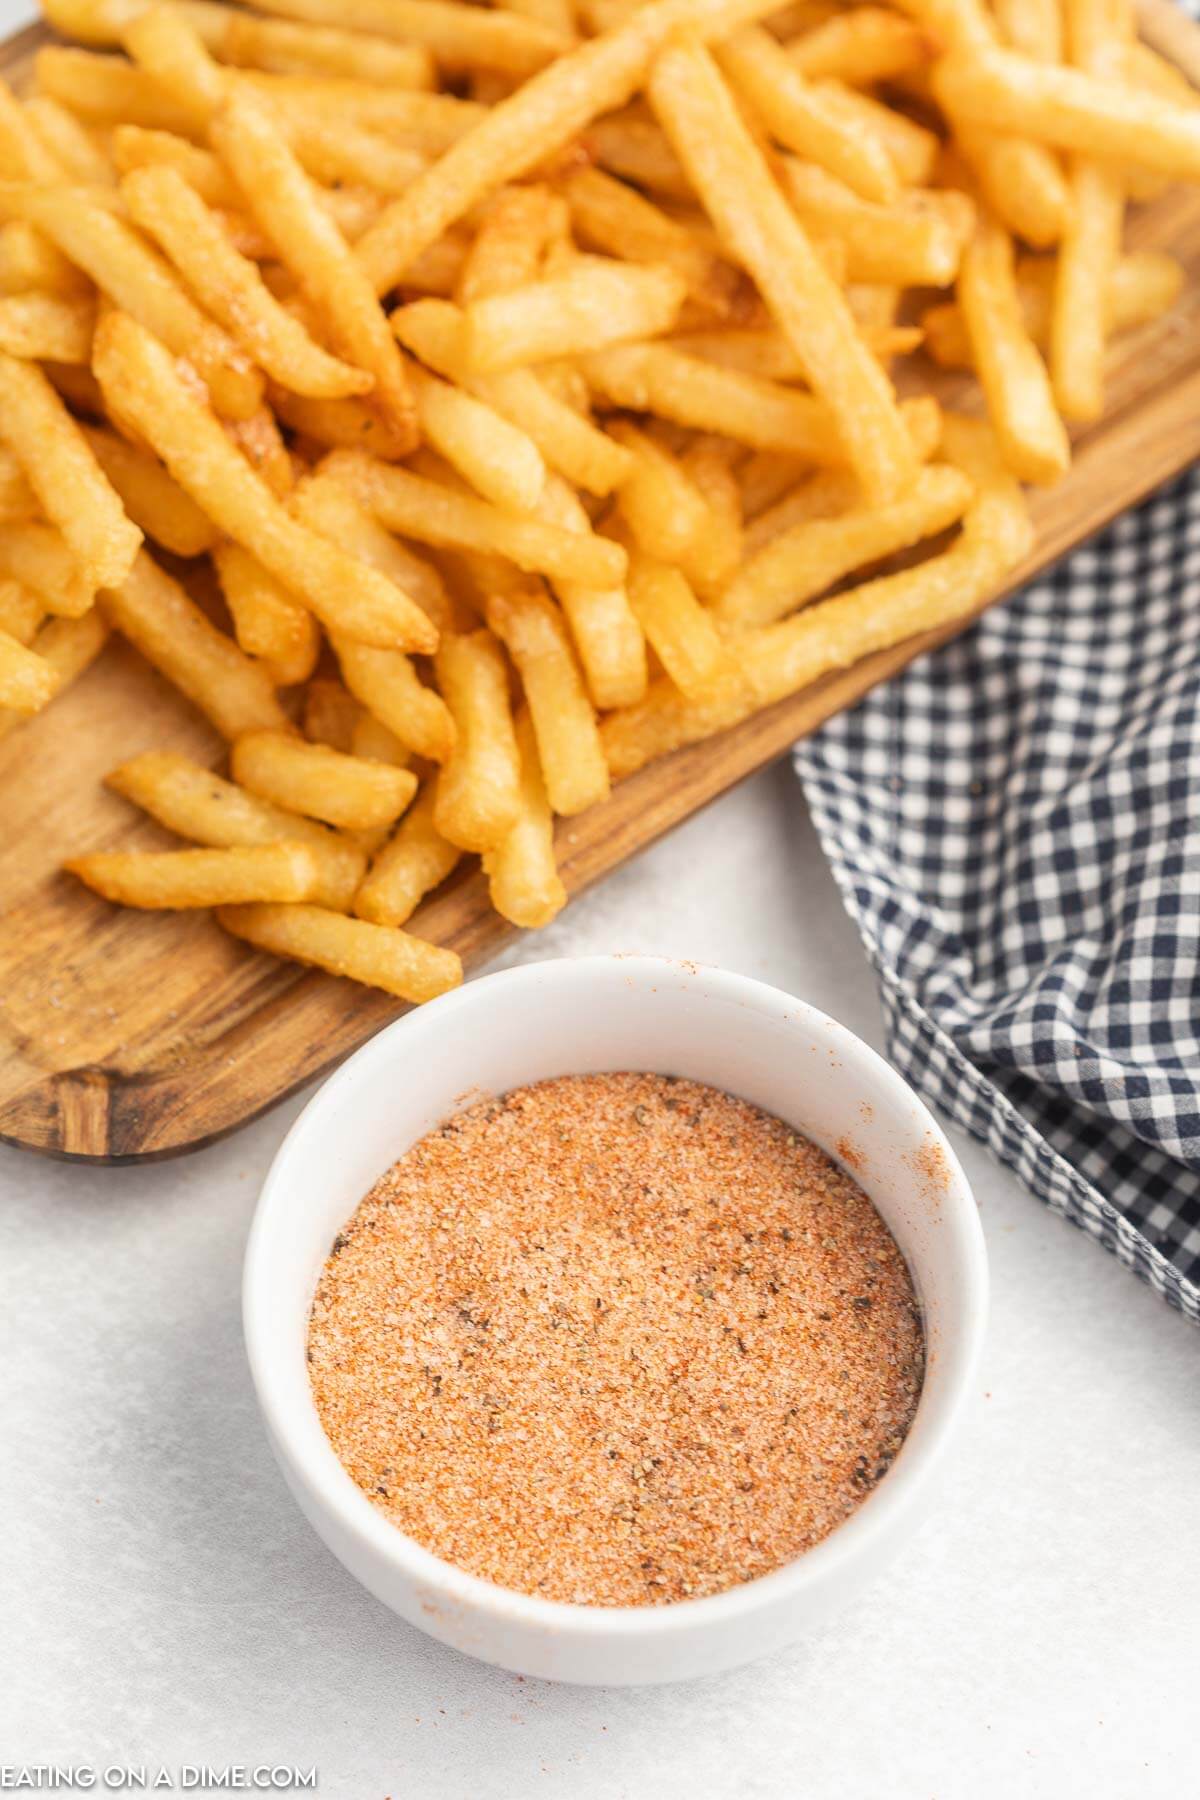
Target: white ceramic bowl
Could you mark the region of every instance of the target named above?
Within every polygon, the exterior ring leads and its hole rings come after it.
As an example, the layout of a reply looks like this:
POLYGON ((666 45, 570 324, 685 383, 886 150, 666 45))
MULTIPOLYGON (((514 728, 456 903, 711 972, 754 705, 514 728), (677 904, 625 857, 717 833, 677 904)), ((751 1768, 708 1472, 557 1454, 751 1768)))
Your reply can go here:
POLYGON ((791 996, 748 978, 697 965, 645 958, 593 957, 540 963, 485 977, 404 1017, 370 1041, 326 1082, 291 1129, 266 1179, 249 1240, 244 1279, 244 1324, 251 1370, 272 1445, 297 1501, 327 1545, 369 1590, 411 1623, 462 1651, 524 1674, 583 1683, 628 1684, 672 1680, 715 1671, 766 1653, 797 1636, 876 1574, 923 1516, 931 1484, 972 1384, 984 1330, 987 1280, 983 1239, 969 1187, 950 1146, 923 1103, 881 1058, 836 1022, 791 996), (424 1133, 481 1096, 558 1074, 606 1070, 670 1072, 734 1092, 776 1115, 852 1166, 906 1256, 924 1312, 928 1371, 913 1427, 891 1470, 848 1521, 814 1549, 770 1574, 713 1596, 655 1607, 599 1608, 551 1602, 502 1589, 443 1562, 396 1529, 353 1484, 322 1431, 306 1377, 305 1340, 312 1293, 334 1237, 379 1175, 424 1133))

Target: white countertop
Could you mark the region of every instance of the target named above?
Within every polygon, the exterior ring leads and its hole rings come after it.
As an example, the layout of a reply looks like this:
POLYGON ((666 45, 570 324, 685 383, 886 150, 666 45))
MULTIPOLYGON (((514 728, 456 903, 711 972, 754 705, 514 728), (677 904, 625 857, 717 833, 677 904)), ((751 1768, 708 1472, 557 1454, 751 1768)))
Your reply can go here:
MULTIPOLYGON (((321 1795, 339 1800, 634 1800, 643 1796, 802 1800, 1147 1800, 1195 1791, 1195 1705, 1200 1673, 1200 1337, 1110 1257, 1034 1203, 972 1143, 955 1138, 977 1192, 991 1255, 995 1293, 986 1367, 949 1481, 917 1541, 853 1611, 797 1648, 724 1677, 672 1688, 595 1692, 520 1680, 441 1649, 373 1601, 324 1549, 291 1502, 261 1433, 242 1352, 238 1310, 239 1261, 258 1185, 299 1099, 215 1147, 180 1161, 133 1169, 72 1168, 0 1149, 0 1768, 51 1762, 163 1766, 274 1762, 319 1767, 321 1795)), ((822 859, 790 771, 780 766, 734 793, 582 900, 517 959, 607 950, 663 952, 750 972, 813 1001, 882 1047, 875 986, 822 859)), ((25 22, 22 0, 0 0, 0 30, 25 22)))
MULTIPOLYGON (((0 1150, 0 1264, 4 1277, 0 1403, 0 1765, 60 1760, 164 1766, 274 1761, 320 1768, 320 1794, 342 1800, 639 1800, 643 1795, 825 1800, 1129 1800, 1194 1792, 1200 1557, 1198 1334, 1091 1242, 1038 1207, 972 1143, 955 1138, 980 1201, 994 1272, 993 1314, 983 1379, 948 1483, 918 1539, 853 1611, 797 1648, 722 1678, 644 1691, 589 1691, 519 1680, 441 1648, 392 1616, 341 1569, 298 1514, 265 1446, 243 1360, 238 1313, 239 1264, 255 1192, 298 1100, 211 1150, 135 1170, 70 1167, 0 1150)), ((791 772, 781 765, 729 796, 575 905, 550 931, 520 947, 522 959, 600 950, 651 951, 725 964, 801 994, 880 1045, 874 984, 824 865, 791 772)))

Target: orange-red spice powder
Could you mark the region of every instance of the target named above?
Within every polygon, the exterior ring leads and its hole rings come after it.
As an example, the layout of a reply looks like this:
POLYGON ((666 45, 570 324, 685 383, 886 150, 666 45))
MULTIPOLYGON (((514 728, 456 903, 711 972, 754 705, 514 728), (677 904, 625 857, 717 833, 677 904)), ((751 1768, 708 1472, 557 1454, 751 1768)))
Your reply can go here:
POLYGON ((690 1081, 622 1072, 552 1079, 471 1108, 416 1144, 374 1187, 336 1241, 313 1302, 308 1351, 313 1392, 324 1428, 351 1477, 393 1523, 443 1559, 508 1588, 570 1603, 653 1604, 713 1593, 767 1572, 815 1545, 852 1513, 886 1471, 911 1425, 923 1377, 923 1334, 909 1274, 896 1244, 861 1187, 811 1143, 746 1102, 690 1081))

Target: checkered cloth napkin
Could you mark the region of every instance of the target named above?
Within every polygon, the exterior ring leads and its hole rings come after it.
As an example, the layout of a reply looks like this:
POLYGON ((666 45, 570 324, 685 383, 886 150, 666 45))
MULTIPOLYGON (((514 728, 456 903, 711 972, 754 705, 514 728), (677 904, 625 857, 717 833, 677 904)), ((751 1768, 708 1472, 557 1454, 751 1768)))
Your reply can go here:
POLYGON ((1007 1163, 1036 1197, 1093 1236, 1186 1314, 1200 1321, 1200 468, 1163 492, 940 651, 924 657, 797 748, 796 761, 829 862, 879 975, 894 1062, 930 1101, 1007 1163))

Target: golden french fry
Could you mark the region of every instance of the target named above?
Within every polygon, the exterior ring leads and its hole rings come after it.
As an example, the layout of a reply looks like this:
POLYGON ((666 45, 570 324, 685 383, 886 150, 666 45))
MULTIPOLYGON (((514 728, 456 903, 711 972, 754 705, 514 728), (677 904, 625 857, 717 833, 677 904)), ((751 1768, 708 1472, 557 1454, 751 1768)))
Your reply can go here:
POLYGON ((31 714, 45 706, 55 693, 57 686, 54 670, 36 651, 25 646, 4 632, 0 630, 0 705, 21 714, 31 714))
POLYGON ((117 767, 105 779, 105 783, 177 835, 216 848, 270 845, 282 842, 304 843, 317 866, 317 885, 311 896, 318 905, 346 911, 366 869, 366 854, 346 838, 309 819, 274 806, 185 757, 173 752, 146 752, 117 767))
POLYGON ((214 120, 209 137, 245 193, 249 209, 328 326, 335 345, 346 358, 375 377, 375 395, 389 423, 402 436, 414 427, 413 402, 399 350, 375 295, 343 238, 316 200, 308 178, 266 112, 250 98, 235 94, 214 120))
POLYGON ((547 464, 589 492, 607 495, 630 469, 627 454, 552 391, 534 369, 516 369, 474 376, 466 371, 462 337, 462 314, 458 308, 438 299, 423 299, 401 308, 392 315, 392 325, 401 342, 431 367, 478 396, 532 439, 547 464))
POLYGON ((654 0, 623 25, 560 58, 495 107, 382 214, 356 247, 356 254, 379 294, 394 286, 422 252, 487 194, 555 154, 598 116, 626 104, 660 46, 681 26, 701 37, 721 34, 771 11, 772 0, 654 0))
POLYGON ((1062 15, 1059 0, 995 0, 996 20, 1002 40, 1024 54, 1039 60, 1054 63, 1063 60, 1064 39, 1062 15))
MULTIPOLYGON (((962 537, 946 552, 910 569, 876 579, 809 608, 780 623, 745 634, 738 644, 738 677, 701 702, 689 701, 667 680, 656 682, 641 705, 610 715, 600 728, 613 777, 629 774, 656 757, 728 727, 837 668, 848 667, 866 655, 969 615, 1028 550, 1033 538, 1027 510, 1014 479, 994 467, 977 465, 967 471, 980 490, 966 516, 962 537)), ((966 445, 966 459, 975 462, 979 447, 966 445)))
POLYGON ((438 886, 455 868, 465 852, 440 834, 434 823, 436 781, 432 778, 423 783, 414 801, 387 843, 378 851, 354 898, 354 911, 363 919, 381 926, 401 926, 410 918, 424 896, 438 886))
POLYGON ((278 686, 289 686, 307 680, 315 668, 320 648, 320 636, 314 618, 242 545, 226 540, 214 547, 213 561, 241 649, 265 662, 272 679, 278 686))
POLYGON ((19 294, 34 291, 49 293, 68 299, 87 297, 89 290, 88 278, 43 234, 24 220, 11 219, 0 225, 0 294, 19 294))
POLYGON ((954 117, 965 116, 995 131, 1021 133, 1055 147, 1113 160, 1187 180, 1200 180, 1200 112, 1132 88, 1120 81, 1098 78, 1075 68, 1036 62, 1013 51, 990 48, 947 56, 937 67, 936 92, 954 117))
POLYGON ((717 602, 715 610, 719 618, 742 627, 768 624, 795 610, 857 570, 917 544, 959 522, 970 503, 974 491, 968 478, 949 465, 934 465, 921 471, 909 493, 884 508, 859 506, 838 516, 812 518, 774 536, 738 573, 717 602))
POLYGON ((554 230, 555 214, 563 202, 546 187, 538 185, 511 187, 500 191, 491 201, 465 261, 456 286, 456 300, 461 307, 485 296, 517 289, 537 280, 544 250, 554 230))
MULTIPOLYGON (((1111 273, 1106 292, 1106 320, 1108 332, 1117 334, 1158 318, 1175 304, 1183 287, 1184 273, 1179 261, 1163 252, 1138 250, 1123 255, 1111 273)), ((1055 261, 1042 257, 1018 258, 1016 277, 1024 327, 1039 348, 1048 346, 1056 270, 1055 261)), ((922 317, 928 351, 942 367, 971 367, 971 353, 961 312, 955 304, 943 304, 933 308, 922 317)))
POLYGON ((483 865, 489 884, 489 895, 495 909, 511 922, 529 930, 547 925, 565 905, 567 896, 557 870, 554 852, 553 817, 539 761, 538 743, 527 713, 521 714, 515 726, 520 765, 519 810, 516 821, 501 843, 484 852, 483 865))
POLYGON ((816 165, 785 158, 781 164, 786 190, 801 219, 814 232, 835 237, 846 247, 848 276, 852 281, 893 283, 897 285, 947 286, 953 281, 973 223, 973 207, 967 196, 955 190, 906 190, 893 205, 879 206, 865 200, 816 165))
POLYGON ((879 138, 886 148, 901 182, 910 186, 920 186, 929 180, 937 160, 940 144, 936 134, 909 117, 869 95, 838 80, 827 78, 811 83, 814 92, 831 112, 851 127, 879 138))
POLYGON ((209 718, 221 735, 231 739, 254 729, 286 729, 287 723, 268 675, 212 624, 195 602, 143 550, 122 583, 102 593, 101 604, 106 617, 151 663, 209 718))
POLYGON ((801 357, 814 391, 829 405, 848 456, 872 498, 886 500, 903 491, 913 478, 915 461, 887 377, 860 338, 842 294, 824 270, 798 220, 782 196, 707 53, 694 45, 672 45, 656 60, 648 87, 654 106, 731 253, 750 270, 776 320, 801 357))
POLYGON ((152 455, 109 430, 84 425, 84 435, 101 468, 119 496, 129 517, 145 534, 176 555, 187 558, 198 556, 213 547, 219 534, 207 516, 152 455))
POLYGON ((1056 411, 1046 366, 1024 327, 1015 279, 1012 240, 1000 225, 981 219, 964 257, 958 284, 958 298, 990 417, 1009 464, 1021 480, 1052 482, 1069 467, 1070 449, 1066 431, 1056 411))
POLYGON ((204 306, 272 379, 298 393, 322 397, 342 397, 371 391, 373 376, 336 359, 315 343, 301 324, 272 297, 253 263, 238 253, 207 206, 176 169, 162 166, 137 170, 123 178, 120 191, 134 221, 158 243, 204 306))
POLYGON ((413 370, 411 380, 424 439, 452 465, 484 499, 521 512, 535 506, 545 480, 545 465, 533 440, 480 399, 420 370, 413 370))
POLYGON ((276 386, 269 390, 270 405, 279 420, 290 429, 319 446, 362 449, 385 460, 398 460, 410 453, 411 445, 408 436, 397 432, 395 427, 354 399, 318 399, 296 395, 276 386))
POLYGON ((110 185, 114 177, 113 167, 105 152, 73 113, 48 96, 35 95, 24 100, 25 117, 44 145, 56 159, 68 178, 88 184, 110 185))
POLYGON ((67 859, 64 867, 105 899, 122 905, 149 910, 179 910, 253 901, 297 902, 314 899, 320 887, 320 869, 314 853, 303 843, 278 842, 261 846, 157 852, 100 852, 67 859))
POLYGON ((121 309, 158 337, 176 356, 188 358, 208 386, 216 408, 229 418, 248 418, 262 401, 262 379, 230 338, 192 303, 169 266, 122 220, 103 207, 90 192, 78 189, 29 187, 12 194, 7 202, 55 243, 121 309))
POLYGON ((103 473, 81 429, 38 368, 0 353, 0 439, 8 444, 35 493, 47 519, 57 525, 77 561, 82 575, 96 587, 116 586, 130 570, 143 535, 127 516, 118 496, 103 473))
POLYGON ((814 88, 769 32, 760 26, 740 30, 718 47, 720 65, 774 139, 797 154, 812 160, 869 200, 886 203, 898 198, 900 180, 884 141, 827 104, 820 91, 814 88))
POLYGON ((436 642, 436 631, 419 607, 392 584, 289 515, 230 443, 212 413, 183 385, 167 353, 149 334, 121 314, 105 317, 96 334, 95 370, 111 406, 119 417, 132 423, 180 483, 227 534, 242 545, 329 627, 384 647, 430 650, 436 642))
POLYGON ((698 239, 695 233, 629 186, 595 167, 572 172, 564 184, 573 222, 582 239, 596 249, 625 260, 673 268, 684 279, 689 296, 720 317, 733 315, 744 298, 744 277, 712 248, 698 239))
POLYGON ((691 698, 703 697, 728 673, 727 654, 712 617, 700 603, 680 571, 637 550, 631 557, 628 591, 630 603, 666 674, 679 690, 691 698))
POLYGON ((584 353, 623 340, 653 336, 670 328, 685 294, 683 278, 673 269, 590 259, 558 277, 474 302, 463 313, 463 350, 468 372, 482 373, 584 353))
POLYGON ((389 763, 399 768, 407 768, 411 760, 410 751, 390 729, 372 714, 363 711, 356 723, 352 737, 351 754, 359 758, 389 763))
POLYGON ((482 67, 524 76, 533 72, 570 47, 570 37, 536 20, 518 16, 514 11, 490 12, 452 0, 265 0, 260 10, 313 24, 332 25, 358 33, 369 32, 429 51, 438 63, 451 70, 482 67))
MULTIPOLYGON (((598 709, 631 703, 644 692, 648 677, 644 635, 628 602, 623 572, 620 581, 587 582, 559 576, 552 581, 583 667, 591 699, 598 709)), ((539 504, 540 517, 562 529, 586 538, 592 536, 591 522, 585 509, 573 490, 558 477, 548 479, 539 504)))
POLYGON ((40 512, 35 494, 17 459, 6 446, 0 444, 0 517, 7 522, 19 519, 36 518, 40 512))
POLYGON ((48 293, 28 292, 0 298, 0 351, 25 360, 47 360, 71 364, 89 362, 96 309, 88 299, 65 298, 48 293))
POLYGON ((218 921, 226 930, 259 948, 383 990, 413 1004, 422 1003, 462 983, 462 965, 456 954, 398 930, 383 927, 310 905, 281 905, 261 904, 218 909, 218 921))
POLYGON ((341 828, 366 830, 390 824, 404 811, 416 789, 416 777, 409 771, 354 757, 283 731, 256 731, 245 734, 232 745, 231 770, 239 785, 277 805, 341 828))
POLYGON ((608 796, 609 782, 594 715, 564 620, 554 602, 534 584, 517 582, 489 597, 486 622, 504 645, 521 679, 551 810, 562 815, 574 815, 608 796))
POLYGON ((702 584, 718 581, 729 573, 729 539, 705 494, 663 444, 625 420, 611 426, 618 441, 634 454, 634 474, 618 489, 617 504, 639 548, 663 563, 680 565, 702 584))
POLYGON ((36 592, 46 610, 67 617, 78 617, 88 611, 95 597, 96 585, 84 575, 59 530, 35 520, 14 522, 0 532, 0 573, 36 592))
POLYGON ((502 650, 490 631, 445 637, 437 651, 436 668, 441 693, 453 717, 456 730, 454 748, 438 775, 434 819, 438 833, 465 849, 483 851, 501 842, 518 819, 520 807, 520 772, 508 684, 508 674, 502 650))
POLYGON ((930 46, 919 24, 883 6, 866 5, 834 14, 787 41, 786 52, 797 69, 809 79, 834 78, 854 86, 868 86, 922 69, 928 59, 930 46))
POLYGON ((18 581, 5 577, 0 579, 0 631, 26 648, 30 646, 46 615, 46 608, 38 595, 18 581))
POLYGON ((325 466, 322 471, 305 477, 296 490, 291 505, 297 516, 365 563, 381 572, 419 605, 440 631, 454 628, 457 612, 438 569, 388 532, 371 513, 325 466))
POLYGON ((335 637, 334 646, 348 691, 410 751, 437 762, 445 762, 453 752, 455 737, 454 721, 441 695, 421 681, 412 662, 400 652, 382 650, 335 637))
POLYGON ((11 178, 42 183, 61 181, 67 172, 59 158, 37 132, 32 121, 5 81, 0 77, 0 172, 11 178))
MULTIPOLYGON (((41 661, 50 670, 53 683, 52 698, 56 698, 78 679, 98 656, 109 635, 108 627, 97 608, 77 619, 52 619, 42 626, 33 641, 34 650, 41 661)), ((15 707, 0 708, 0 738, 25 722, 28 713, 15 707)))
POLYGON ((431 545, 499 553, 527 571, 534 570, 565 579, 601 585, 622 579, 626 560, 619 547, 598 538, 544 524, 540 519, 511 515, 469 495, 457 493, 433 481, 358 453, 334 452, 326 466, 391 530, 431 545))
POLYGON ((647 115, 629 109, 596 119, 584 132, 581 141, 588 156, 601 168, 668 202, 686 202, 694 199, 693 190, 682 165, 659 126, 647 115))
POLYGON ((128 123, 185 136, 197 126, 193 113, 166 94, 148 73, 129 64, 121 57, 52 44, 36 52, 34 66, 37 91, 60 102, 87 123, 113 124, 128 123))

